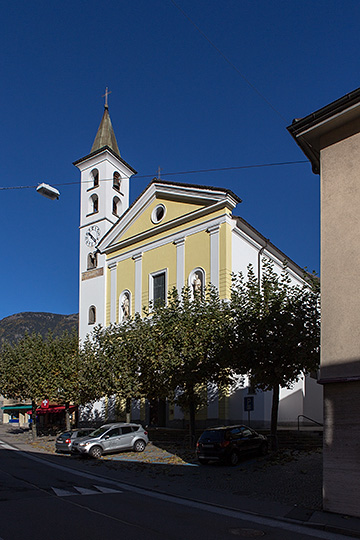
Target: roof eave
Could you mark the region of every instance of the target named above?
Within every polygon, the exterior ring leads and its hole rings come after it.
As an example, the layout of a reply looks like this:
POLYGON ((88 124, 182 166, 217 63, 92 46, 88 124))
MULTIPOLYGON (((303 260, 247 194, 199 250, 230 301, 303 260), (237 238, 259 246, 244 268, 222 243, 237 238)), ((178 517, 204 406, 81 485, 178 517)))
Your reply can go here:
POLYGON ((287 129, 301 149, 311 162, 313 171, 316 175, 320 173, 320 137, 331 130, 340 126, 354 118, 360 116, 360 87, 342 97, 303 118, 293 120, 293 122, 287 129))
POLYGON ((124 159, 108 146, 106 145, 80 159, 73 162, 73 165, 77 166, 81 163, 86 161, 101 153, 106 150, 110 152, 113 156, 121 162, 135 174, 137 174, 137 171, 127 163, 124 159))

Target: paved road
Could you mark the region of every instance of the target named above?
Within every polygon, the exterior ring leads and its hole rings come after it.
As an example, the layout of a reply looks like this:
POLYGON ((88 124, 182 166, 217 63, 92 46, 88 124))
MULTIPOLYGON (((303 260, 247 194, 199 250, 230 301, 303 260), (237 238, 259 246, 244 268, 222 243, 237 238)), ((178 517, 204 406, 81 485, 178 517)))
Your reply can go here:
POLYGON ((346 537, 320 531, 312 531, 294 524, 282 523, 258 516, 251 518, 243 513, 126 485, 98 475, 66 467, 57 462, 51 463, 41 457, 16 450, 0 440, 0 540, 36 540, 48 538, 52 540, 90 540, 99 538, 137 540, 144 538, 151 540, 191 540, 195 539, 220 540, 233 539, 238 537, 251 538, 264 536, 270 540, 297 540, 309 538, 323 538, 334 540, 346 537))

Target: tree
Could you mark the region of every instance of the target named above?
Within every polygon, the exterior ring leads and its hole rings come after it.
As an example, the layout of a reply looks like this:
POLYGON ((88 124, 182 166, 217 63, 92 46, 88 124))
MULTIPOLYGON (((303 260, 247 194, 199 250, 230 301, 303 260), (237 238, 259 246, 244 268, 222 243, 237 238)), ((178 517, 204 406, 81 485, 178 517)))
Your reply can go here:
POLYGON ((220 300, 217 291, 212 287, 208 287, 204 293, 198 292, 192 296, 189 288, 184 288, 180 296, 175 288, 169 294, 167 305, 155 306, 152 316, 152 329, 163 371, 163 376, 167 382, 168 391, 172 392, 174 400, 180 405, 183 410, 189 413, 189 429, 191 442, 195 440, 195 414, 197 409, 207 403, 207 383, 215 383, 219 389, 228 384, 231 373, 227 365, 225 349, 228 341, 229 315, 228 303, 220 300))
POLYGON ((160 364, 156 350, 156 340, 152 340, 153 334, 149 318, 142 319, 138 314, 134 318, 126 320, 121 324, 113 324, 106 328, 99 326, 95 328, 91 336, 87 338, 81 348, 80 363, 81 400, 84 404, 91 400, 99 399, 105 396, 111 396, 115 395, 118 400, 127 400, 127 417, 129 413, 129 405, 131 398, 139 398, 145 395, 154 395, 159 396, 165 391, 161 386, 161 374, 159 368, 160 364))
POLYGON ((238 363, 241 358, 240 370, 243 374, 243 365, 247 366, 253 387, 263 390, 272 390, 271 432, 272 448, 277 449, 277 427, 280 387, 290 388, 300 377, 317 369, 319 365, 320 341, 320 300, 319 283, 315 276, 305 275, 303 286, 292 285, 285 263, 281 275, 276 275, 272 262, 264 258, 261 282, 256 279, 252 266, 248 267, 247 281, 242 274, 234 277, 231 300, 231 305, 234 328, 234 346, 233 367, 235 371, 239 371, 238 363))
POLYGON ((59 337, 54 338, 50 332, 45 339, 39 334, 32 334, 24 337, 14 344, 4 343, 0 358, 0 392, 6 397, 11 399, 32 400, 32 429, 33 437, 36 438, 36 408, 44 398, 65 404, 67 422, 69 428, 69 402, 76 399, 78 391, 78 367, 77 363, 78 339, 75 333, 70 335, 66 333, 59 337))
POLYGON ((66 429, 70 429, 70 416, 69 412, 70 402, 77 403, 79 394, 79 384, 78 363, 79 349, 77 332, 74 331, 70 334, 65 332, 60 336, 54 337, 50 332, 46 337, 43 343, 44 352, 42 356, 48 358, 49 370, 49 377, 46 397, 51 400, 65 405, 65 415, 66 429))
POLYGON ((0 383, 0 391, 6 398, 23 400, 30 399, 32 403, 32 428, 33 438, 36 438, 36 408, 38 403, 42 401, 47 394, 51 379, 50 368, 50 359, 45 350, 43 338, 38 334, 27 335, 16 343, 12 345, 8 343, 4 343, 1 354, 0 383))

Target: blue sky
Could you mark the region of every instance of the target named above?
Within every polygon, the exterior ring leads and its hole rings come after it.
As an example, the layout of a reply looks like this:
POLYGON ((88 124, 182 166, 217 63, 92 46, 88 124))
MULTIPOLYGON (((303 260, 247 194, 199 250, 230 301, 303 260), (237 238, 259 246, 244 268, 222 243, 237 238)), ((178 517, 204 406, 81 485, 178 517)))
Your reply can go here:
POLYGON ((236 211, 301 266, 320 272, 319 205, 319 177, 312 173, 309 163, 165 176, 165 173, 270 164, 306 160, 286 130, 292 119, 307 115, 358 87, 360 68, 360 1, 295 0, 175 0, 177 4, 209 39, 204 37, 171 0, 35 1, 19 0, 15 2, 1 2, 0 70, 2 153, 0 187, 31 186, 44 182, 57 186, 61 193, 60 199, 53 202, 38 195, 34 189, 0 189, 1 283, 0 318, 22 311, 44 311, 67 314, 78 312, 79 172, 71 163, 89 153, 103 112, 105 86, 110 88, 109 109, 122 157, 139 172, 131 182, 131 202, 135 199, 161 167, 164 179, 226 187, 233 190, 243 201, 236 211), (208 40, 234 65, 229 64, 208 40))

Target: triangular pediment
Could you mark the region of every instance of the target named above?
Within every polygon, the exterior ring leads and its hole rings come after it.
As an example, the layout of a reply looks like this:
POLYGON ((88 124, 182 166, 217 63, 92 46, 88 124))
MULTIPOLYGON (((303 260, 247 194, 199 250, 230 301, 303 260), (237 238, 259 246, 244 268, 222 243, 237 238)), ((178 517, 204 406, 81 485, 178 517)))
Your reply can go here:
POLYGON ((168 234, 180 227, 200 219, 204 216, 220 210, 226 208, 231 212, 240 199, 230 191, 220 188, 166 182, 154 179, 138 198, 120 218, 118 222, 113 226, 99 244, 100 251, 109 253, 124 247, 134 246, 144 240, 168 234))

